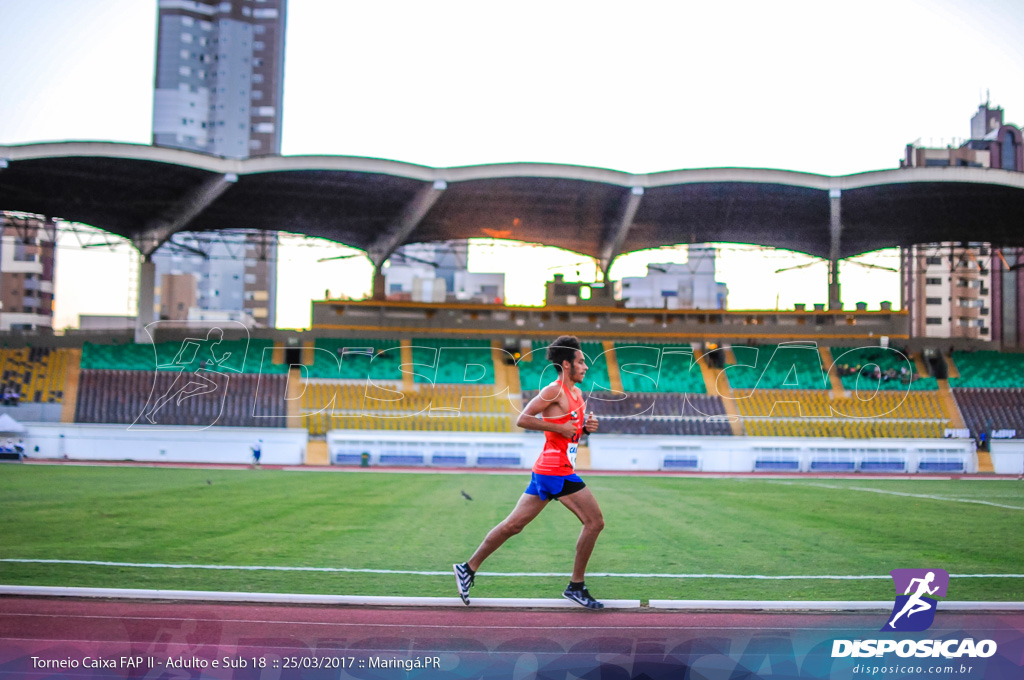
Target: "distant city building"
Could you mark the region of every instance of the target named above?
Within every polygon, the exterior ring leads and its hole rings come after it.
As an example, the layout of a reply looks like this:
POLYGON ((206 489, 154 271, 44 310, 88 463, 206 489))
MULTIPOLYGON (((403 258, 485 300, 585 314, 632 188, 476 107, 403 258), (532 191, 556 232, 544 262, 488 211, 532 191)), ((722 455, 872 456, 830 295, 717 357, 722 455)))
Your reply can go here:
POLYGON ((648 265, 648 274, 644 277, 624 277, 621 281, 621 296, 627 308, 685 309, 698 309, 719 310, 727 308, 728 285, 715 281, 716 252, 713 246, 689 246, 688 251, 688 262, 684 264, 669 263, 648 265))
POLYGON ((614 295, 615 286, 606 286, 601 283, 573 282, 565 282, 563 274, 555 274, 552 280, 545 283, 545 306, 577 306, 610 307, 616 306, 616 301, 614 295))
MULTIPOLYGON (((1017 268, 1024 260, 1024 250, 1017 248, 995 248, 987 243, 943 243, 918 245, 903 250, 903 306, 908 311, 912 337, 971 338, 995 341, 1008 348, 1024 348, 1024 267, 1017 268)), ((978 167, 1024 172, 1024 136, 1019 128, 1004 122, 1004 109, 983 104, 972 118, 970 138, 935 147, 926 147, 916 143, 908 145, 900 167, 978 167)))
POLYGON ((964 140, 955 140, 943 147, 927 148, 915 143, 906 145, 905 157, 901 162, 901 167, 980 167, 1020 171, 1024 170, 1024 144, 1021 130, 1004 122, 1004 112, 1002 108, 991 108, 986 104, 982 104, 971 121, 971 138, 964 140))
POLYGON ((404 246, 391 256, 384 270, 386 297, 391 300, 425 302, 468 301, 490 304, 503 304, 505 298, 504 273, 474 273, 467 270, 468 241, 455 241, 447 243, 412 244, 404 246))
POLYGON ((15 213, 0 213, 0 321, 0 331, 34 331, 40 329, 53 329, 54 284, 54 273, 57 229, 55 221, 40 216, 15 213))
POLYGON ((195 326, 198 321, 200 326, 208 325, 213 326, 220 323, 229 322, 233 322, 241 324, 248 328, 253 328, 258 325, 253 317, 246 312, 234 310, 230 311, 218 311, 204 310, 197 308, 192 308, 187 315, 187 320, 190 326, 195 326))
POLYGON ((992 289, 989 263, 991 252, 988 244, 964 244, 941 243, 911 247, 904 257, 903 267, 904 285, 909 287, 906 295, 906 305, 910 318, 911 335, 915 337, 992 339, 991 322, 992 289))
POLYGON ((153 145, 192 150, 230 158, 280 154, 287 0, 235 0, 228 2, 209 0, 159 0, 157 56, 153 120, 153 145))
POLYGON ((173 236, 175 245, 165 244, 152 255, 156 270, 155 304, 158 318, 168 320, 188 319, 192 309, 215 312, 242 312, 253 318, 258 326, 274 327, 276 322, 276 286, 277 232, 244 233, 218 232, 214 233, 180 233, 173 236), (194 288, 189 286, 183 276, 189 276, 194 282, 194 288), (194 250, 206 253, 205 259, 194 250))
POLYGON ((134 329, 136 324, 137 316, 119 315, 95 315, 83 314, 78 316, 78 329, 82 331, 130 331, 134 329))
MULTIPOLYGON (((231 158, 280 154, 287 0, 158 0, 159 17, 153 123, 153 145, 191 150, 231 158)), ((208 254, 207 261, 189 254, 183 249, 165 245, 152 256, 156 266, 156 305, 160 318, 183 320, 194 305, 200 310, 245 312, 261 326, 275 326, 277 233, 263 232, 249 235, 224 235, 197 247, 208 254), (191 274, 195 277, 195 300, 180 297, 181 283, 164 292, 164 277, 191 274)), ((178 234, 174 239, 179 242, 203 240, 196 235, 178 234)))

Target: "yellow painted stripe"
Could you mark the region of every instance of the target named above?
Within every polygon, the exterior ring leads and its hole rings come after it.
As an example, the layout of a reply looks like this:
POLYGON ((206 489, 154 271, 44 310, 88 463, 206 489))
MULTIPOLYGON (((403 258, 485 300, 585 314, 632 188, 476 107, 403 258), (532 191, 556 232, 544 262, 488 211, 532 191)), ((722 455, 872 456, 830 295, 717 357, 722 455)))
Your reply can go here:
POLYGON ((614 342, 606 340, 602 343, 605 354, 608 374, 611 387, 613 391, 620 392, 624 392, 619 367, 617 360, 617 355, 614 350, 614 342))
POLYGON ((68 423, 74 422, 77 403, 81 366, 82 349, 72 349, 67 351, 67 360, 63 387, 64 397, 62 407, 61 422, 68 423))

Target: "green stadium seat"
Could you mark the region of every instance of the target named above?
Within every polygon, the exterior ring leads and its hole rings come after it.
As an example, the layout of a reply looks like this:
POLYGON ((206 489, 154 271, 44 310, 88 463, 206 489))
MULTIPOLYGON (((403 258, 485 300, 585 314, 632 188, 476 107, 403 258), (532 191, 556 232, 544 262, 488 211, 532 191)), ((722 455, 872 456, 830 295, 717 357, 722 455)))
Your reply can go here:
POLYGON ((699 363, 694 359, 690 344, 623 343, 615 342, 615 352, 624 390, 628 393, 636 392, 687 393, 706 394, 706 388, 699 363))
POLYGON ((1024 388, 1024 354, 1018 354, 990 351, 979 351, 975 352, 953 352, 952 358, 960 374, 960 378, 950 378, 949 385, 954 388, 981 388, 1014 389, 1024 388))
POLYGON ((817 347, 814 343, 788 343, 779 345, 766 345, 754 347, 733 345, 733 350, 737 364, 726 367, 725 371, 732 389, 828 389, 830 385, 825 371, 822 366, 817 347))

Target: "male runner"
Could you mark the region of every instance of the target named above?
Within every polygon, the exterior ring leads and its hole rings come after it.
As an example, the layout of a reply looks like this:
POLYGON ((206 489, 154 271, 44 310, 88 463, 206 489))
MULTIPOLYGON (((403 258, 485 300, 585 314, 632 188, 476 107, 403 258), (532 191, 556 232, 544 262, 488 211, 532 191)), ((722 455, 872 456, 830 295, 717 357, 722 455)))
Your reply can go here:
POLYGON ((574 473, 578 443, 583 433, 594 433, 598 428, 598 420, 592 413, 585 416, 585 403, 577 384, 583 380, 588 369, 578 339, 572 336, 560 336, 547 349, 547 357, 555 366, 560 378, 545 387, 532 399, 518 419, 517 424, 521 428, 545 432, 545 442, 543 450, 532 470, 532 480, 510 515, 490 531, 468 562, 453 565, 459 594, 465 604, 469 604, 468 592, 483 561, 511 537, 519 533, 555 498, 579 518, 583 525, 576 547, 576 553, 571 581, 563 593, 564 597, 590 609, 600 609, 605 606, 591 596, 584 583, 585 570, 598 536, 604 526, 603 516, 596 500, 581 478, 574 473))

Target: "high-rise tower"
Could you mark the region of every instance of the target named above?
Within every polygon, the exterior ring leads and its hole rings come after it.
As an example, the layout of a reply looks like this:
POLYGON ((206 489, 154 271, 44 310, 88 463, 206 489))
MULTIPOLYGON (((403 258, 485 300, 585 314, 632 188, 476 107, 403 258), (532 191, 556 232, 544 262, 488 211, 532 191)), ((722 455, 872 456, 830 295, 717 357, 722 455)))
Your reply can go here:
POLYGON ((159 18, 153 124, 153 145, 193 150, 231 158, 279 154, 281 143, 285 30, 287 0, 234 0, 222 2, 211 0, 159 0, 159 18))

